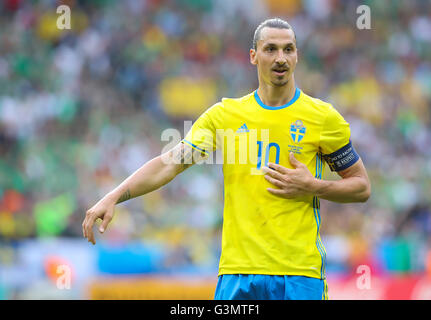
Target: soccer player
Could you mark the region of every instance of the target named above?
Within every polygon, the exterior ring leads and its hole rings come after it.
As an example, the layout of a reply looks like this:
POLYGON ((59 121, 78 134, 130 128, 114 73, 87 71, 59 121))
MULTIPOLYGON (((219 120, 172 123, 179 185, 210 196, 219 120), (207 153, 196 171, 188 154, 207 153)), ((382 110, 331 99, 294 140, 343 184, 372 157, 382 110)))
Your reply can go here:
POLYGON ((254 92, 237 99, 224 99, 208 109, 198 118, 185 138, 172 150, 149 161, 135 172, 88 210, 82 226, 84 236, 95 245, 92 228, 96 219, 103 219, 99 231, 103 234, 113 216, 115 204, 143 195, 159 188, 196 162, 196 156, 209 157, 210 152, 223 149, 224 203, 222 245, 215 299, 327 299, 327 286, 325 272, 326 252, 319 234, 321 224, 319 198, 337 202, 365 202, 370 196, 370 183, 362 161, 351 143, 349 125, 331 104, 309 96, 295 85, 294 72, 298 59, 295 33, 286 21, 277 18, 266 20, 257 27, 250 52, 250 62, 257 67, 259 86, 254 92), (336 181, 321 180, 325 162, 342 177, 336 181), (229 131, 234 133, 233 140, 225 139, 224 133, 229 131), (250 143, 245 144, 245 154, 239 143, 246 137, 250 143), (234 161, 227 156, 229 147, 233 152, 234 161), (164 161, 169 158, 176 161, 164 161))

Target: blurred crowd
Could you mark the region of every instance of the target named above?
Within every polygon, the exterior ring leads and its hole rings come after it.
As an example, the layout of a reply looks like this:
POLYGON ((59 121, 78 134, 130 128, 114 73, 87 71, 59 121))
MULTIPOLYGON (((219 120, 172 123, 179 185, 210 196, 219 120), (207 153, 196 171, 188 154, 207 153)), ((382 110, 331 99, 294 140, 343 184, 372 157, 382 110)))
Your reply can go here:
MULTIPOLYGON (((160 154, 167 142, 161 139, 162 132, 169 127, 183 132, 184 121, 195 120, 200 113, 223 97, 239 97, 257 88, 256 70, 249 62, 249 52, 254 30, 260 22, 274 15, 287 19, 295 30, 299 52, 299 61, 295 75, 298 86, 307 94, 332 103, 351 125, 353 143, 364 162, 372 182, 372 196, 366 204, 338 204, 322 201, 322 236, 327 252, 327 272, 353 273, 358 265, 367 264, 376 272, 422 272, 430 269, 431 216, 431 1, 253 0, 159 0, 35 1, 3 0, 0 6, 0 266, 17 262, 10 250, 22 240, 55 237, 82 238, 81 225, 85 211, 147 161, 160 154), (62 3, 71 8, 71 30, 57 29, 57 8, 62 3), (371 29, 357 29, 357 6, 367 4, 371 9, 371 29)), ((162 189, 119 205, 107 233, 96 240, 106 246, 139 240, 160 249, 163 259, 154 267, 155 271, 184 270, 212 270, 217 267, 220 251, 223 199, 222 173, 220 166, 201 165, 186 171, 162 189)), ((326 179, 336 178, 326 167, 326 179)))

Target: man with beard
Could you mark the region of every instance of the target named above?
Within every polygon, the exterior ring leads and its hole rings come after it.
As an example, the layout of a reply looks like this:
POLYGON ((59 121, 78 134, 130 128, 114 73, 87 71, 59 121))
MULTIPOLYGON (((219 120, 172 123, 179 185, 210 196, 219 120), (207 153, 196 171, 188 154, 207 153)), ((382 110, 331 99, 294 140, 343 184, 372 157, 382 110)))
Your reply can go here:
POLYGON ((222 248, 215 299, 327 299, 327 288, 325 270, 326 252, 319 234, 321 223, 319 198, 343 203, 352 202, 364 202, 369 198, 371 190, 367 173, 362 161, 350 142, 350 126, 331 104, 309 96, 295 85, 294 72, 298 59, 295 33, 286 21, 277 18, 266 20, 257 27, 250 52, 250 62, 257 67, 259 86, 255 91, 241 98, 231 99, 225 98, 205 111, 197 120, 185 138, 172 150, 149 161, 87 211, 83 226, 83 234, 90 242, 95 243, 92 227, 96 219, 103 219, 99 232, 104 232, 113 215, 115 204, 143 195, 159 188, 196 162, 196 156, 209 157, 212 151, 232 149, 234 161, 228 157, 223 163, 224 185, 224 202, 222 248), (325 162, 343 178, 336 181, 321 180, 325 162), (225 142, 225 135, 228 131, 233 132, 233 138, 225 142), (248 141, 244 148, 240 148, 240 141, 248 141), (164 161, 168 158, 176 161, 164 161))

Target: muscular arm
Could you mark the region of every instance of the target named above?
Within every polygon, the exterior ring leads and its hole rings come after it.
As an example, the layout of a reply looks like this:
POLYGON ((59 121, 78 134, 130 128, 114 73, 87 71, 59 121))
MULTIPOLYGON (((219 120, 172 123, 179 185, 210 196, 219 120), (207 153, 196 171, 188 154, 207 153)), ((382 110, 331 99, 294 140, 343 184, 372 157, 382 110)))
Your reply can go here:
POLYGON ((116 204, 126 201, 133 198, 141 196, 158 189, 168 183, 180 173, 192 165, 192 156, 193 148, 181 143, 165 154, 159 156, 147 162, 126 179, 116 188, 106 196, 113 198, 116 204))
POLYGON ((103 220, 99 230, 102 234, 112 219, 114 214, 114 209, 115 205, 158 189, 172 180, 180 173, 192 165, 193 165, 193 152, 195 152, 191 147, 181 143, 168 152, 149 161, 127 178, 117 187, 106 195, 91 208, 87 210, 85 218, 82 224, 83 232, 84 237, 95 245, 95 240, 92 228, 95 221, 99 218, 103 220))
POLYGON ((363 202, 367 201, 371 193, 371 188, 368 176, 365 168, 361 159, 359 159, 354 165, 337 173, 343 178, 336 181, 332 181, 315 179, 311 188, 316 196, 331 201, 343 203, 358 202, 363 202))

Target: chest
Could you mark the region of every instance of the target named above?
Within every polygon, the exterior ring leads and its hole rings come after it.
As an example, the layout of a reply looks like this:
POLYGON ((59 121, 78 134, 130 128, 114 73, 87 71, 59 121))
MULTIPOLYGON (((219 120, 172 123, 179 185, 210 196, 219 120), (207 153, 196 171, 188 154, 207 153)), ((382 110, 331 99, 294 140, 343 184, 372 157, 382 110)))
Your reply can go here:
POLYGON ((258 157, 265 158, 269 158, 270 161, 282 163, 292 151, 298 159, 307 162, 314 158, 319 149, 320 138, 320 134, 322 127, 322 118, 312 114, 300 113, 289 110, 282 112, 275 112, 265 110, 261 112, 249 112, 242 110, 242 112, 234 112, 226 113, 223 122, 224 136, 222 140, 224 141, 224 151, 228 147, 235 149, 237 155, 241 157, 241 152, 245 151, 251 154, 255 152, 258 157))

